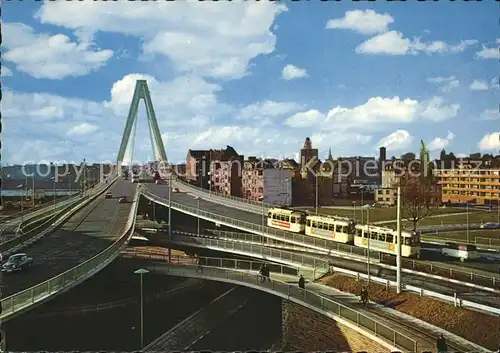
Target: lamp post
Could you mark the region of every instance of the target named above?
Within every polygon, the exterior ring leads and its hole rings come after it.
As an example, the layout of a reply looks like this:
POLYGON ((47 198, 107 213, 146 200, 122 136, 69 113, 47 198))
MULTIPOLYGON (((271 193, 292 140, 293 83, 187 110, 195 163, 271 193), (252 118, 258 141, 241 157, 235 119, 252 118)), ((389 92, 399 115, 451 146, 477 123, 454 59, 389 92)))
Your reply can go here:
POLYGON ((319 202, 318 197, 318 176, 316 171, 315 178, 315 212, 317 216, 318 214, 318 206, 319 202))
MULTIPOLYGON (((360 186, 361 192, 361 206, 365 206, 364 205, 364 185, 362 185, 360 186)), ((363 208, 361 207, 361 223, 363 223, 363 208)))
POLYGON ((356 202, 354 201, 352 201, 353 211, 353 218, 354 222, 356 218, 356 207, 355 209, 356 202))
POLYGON ((368 239, 367 244, 367 274, 368 286, 370 283, 370 244, 371 236, 369 228, 369 208, 367 208, 367 216, 366 220, 367 224, 367 234, 368 232, 367 239, 368 239))
POLYGON ((49 178, 53 181, 53 201, 54 215, 56 212, 56 179, 55 177, 51 177, 53 178, 49 178))
POLYGON ((197 200, 197 235, 200 236, 200 204, 200 198, 197 196, 193 197, 197 200))
POLYGON ((468 207, 469 201, 469 190, 467 190, 466 195, 467 193, 466 206, 466 230, 467 242, 469 245, 470 241, 469 222, 469 205, 468 207))
POLYGON ((144 346, 144 321, 143 292, 143 274, 149 273, 149 271, 145 269, 142 268, 135 271, 134 270, 134 274, 139 274, 140 276, 140 311, 141 339, 141 343, 140 348, 142 349, 144 346))
MULTIPOLYGON (((33 170, 32 177, 32 209, 36 208, 35 207, 35 170, 33 170)), ((34 169, 36 169, 35 167, 34 169)))
POLYGON ((172 179, 172 177, 171 168, 169 164, 167 173, 168 181, 168 233, 169 237, 168 258, 168 262, 171 263, 171 248, 172 232, 171 223, 172 225, 171 208, 172 207, 171 200, 172 179))
POLYGON ((401 189, 399 186, 397 189, 397 233, 396 237, 397 255, 396 261, 397 269, 397 294, 401 293, 401 256, 402 245, 401 240, 401 189))
POLYGON ((23 201, 24 189, 24 185, 22 184, 20 184, 16 187, 21 190, 20 203, 21 201, 21 223, 23 223, 24 217, 24 213, 23 215, 24 209, 23 201))

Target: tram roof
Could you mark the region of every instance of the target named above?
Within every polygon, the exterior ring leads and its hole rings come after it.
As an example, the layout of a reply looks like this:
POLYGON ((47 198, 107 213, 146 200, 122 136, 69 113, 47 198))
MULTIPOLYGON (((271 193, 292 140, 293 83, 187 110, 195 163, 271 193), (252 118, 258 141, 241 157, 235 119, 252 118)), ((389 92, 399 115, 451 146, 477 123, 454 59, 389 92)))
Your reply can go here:
POLYGON ((334 222, 349 222, 353 220, 347 217, 331 216, 311 215, 310 215, 306 218, 313 220, 329 223, 334 222))

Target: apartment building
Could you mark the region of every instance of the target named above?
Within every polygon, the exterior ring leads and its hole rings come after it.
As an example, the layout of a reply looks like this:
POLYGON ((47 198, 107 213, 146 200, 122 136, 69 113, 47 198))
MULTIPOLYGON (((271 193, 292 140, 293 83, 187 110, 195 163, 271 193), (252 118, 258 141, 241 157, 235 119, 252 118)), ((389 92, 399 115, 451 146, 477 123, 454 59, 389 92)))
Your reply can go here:
POLYGON ((382 166, 381 187, 375 191, 375 201, 378 205, 383 206, 392 206, 396 204, 397 200, 397 188, 401 182, 401 178, 406 168, 406 164, 404 160, 400 159, 396 160, 386 161, 382 166))
POLYGON ((251 155, 246 161, 245 159, 242 176, 242 189, 243 197, 255 201, 261 201, 264 197, 264 170, 270 168, 274 167, 272 161, 268 160, 259 159, 251 155))
POLYGON ((210 184, 210 174, 211 154, 211 150, 193 150, 189 149, 186 159, 185 176, 186 181, 202 188, 208 189, 210 184))
POLYGON ((243 197, 242 178, 244 163, 244 158, 237 153, 233 147, 227 145, 226 149, 216 150, 210 150, 210 158, 212 163, 211 170, 211 180, 212 190, 224 194, 239 197, 243 197))
POLYGON ((500 169, 476 169, 477 164, 467 163, 462 163, 455 169, 442 169, 433 171, 439 179, 439 183, 442 188, 441 198, 443 203, 463 203, 467 202, 471 203, 491 205, 500 205, 500 169))

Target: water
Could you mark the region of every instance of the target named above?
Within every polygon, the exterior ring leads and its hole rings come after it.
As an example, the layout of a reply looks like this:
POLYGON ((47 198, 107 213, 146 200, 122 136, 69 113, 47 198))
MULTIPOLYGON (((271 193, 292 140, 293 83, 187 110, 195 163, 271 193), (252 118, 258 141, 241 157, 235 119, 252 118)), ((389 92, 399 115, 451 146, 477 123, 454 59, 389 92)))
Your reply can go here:
MULTIPOLYGON (((1 196, 4 197, 10 197, 31 196, 32 192, 28 190, 3 190, 2 188, 1 192, 1 196)), ((71 190, 71 194, 69 190, 55 190, 55 196, 65 196, 78 194, 81 191, 77 190, 71 190)), ((54 191, 52 190, 45 190, 41 191, 35 191, 36 196, 41 194, 45 196, 54 196, 54 191)))

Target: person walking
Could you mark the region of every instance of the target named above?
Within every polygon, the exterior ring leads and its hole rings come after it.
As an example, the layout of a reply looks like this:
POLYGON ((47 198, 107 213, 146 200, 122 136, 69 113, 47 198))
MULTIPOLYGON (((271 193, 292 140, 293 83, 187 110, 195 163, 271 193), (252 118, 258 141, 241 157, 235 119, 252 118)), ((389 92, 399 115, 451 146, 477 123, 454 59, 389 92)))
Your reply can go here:
POLYGON ((447 344, 443 334, 440 334, 437 339, 436 344, 436 348, 438 353, 442 353, 447 352, 447 344))
POLYGON ((301 275, 300 275, 298 283, 299 288, 304 289, 305 289, 305 280, 303 276, 301 275))

